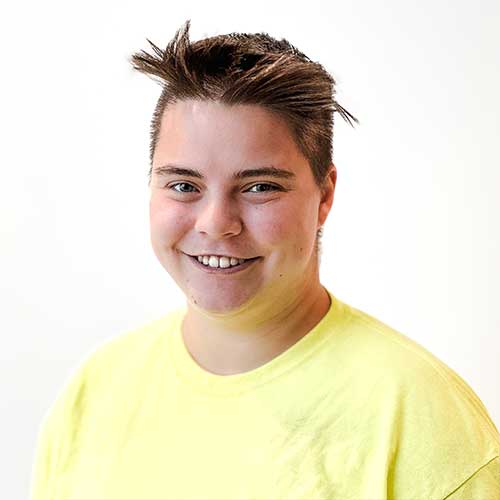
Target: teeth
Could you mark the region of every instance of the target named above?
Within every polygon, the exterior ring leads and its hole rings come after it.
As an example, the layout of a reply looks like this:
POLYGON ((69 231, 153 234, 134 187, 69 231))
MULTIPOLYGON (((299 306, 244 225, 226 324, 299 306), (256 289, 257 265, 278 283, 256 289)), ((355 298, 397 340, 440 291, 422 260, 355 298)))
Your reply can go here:
POLYGON ((218 258, 214 256, 210 256, 208 266, 209 264, 209 267, 215 268, 219 267, 219 260, 218 258))
POLYGON ((207 266, 214 268, 226 268, 238 265, 243 263, 246 259, 239 259, 232 257, 228 257, 224 256, 222 257, 210 256, 204 255, 206 256, 198 256, 197 258, 199 262, 207 266))

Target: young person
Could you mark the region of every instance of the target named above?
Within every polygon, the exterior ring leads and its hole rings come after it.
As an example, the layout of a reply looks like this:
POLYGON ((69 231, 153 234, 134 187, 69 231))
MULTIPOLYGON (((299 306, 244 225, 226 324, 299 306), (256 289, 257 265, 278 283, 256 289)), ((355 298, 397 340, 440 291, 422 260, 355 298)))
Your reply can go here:
POLYGON ((350 123, 358 121, 335 100, 335 79, 285 40, 278 41, 266 34, 230 34, 190 42, 188 20, 163 51, 151 42, 152 54, 142 51, 131 56, 134 68, 160 81, 162 87, 151 128, 150 212, 151 242, 157 259, 185 294, 186 306, 108 342, 86 359, 49 412, 41 431, 33 475, 32 500, 95 499, 214 499, 500 499, 500 436, 485 407, 469 386, 451 369, 417 343, 373 317, 340 300, 319 282, 320 234, 332 206, 337 174, 332 158, 333 114, 337 112, 350 123))

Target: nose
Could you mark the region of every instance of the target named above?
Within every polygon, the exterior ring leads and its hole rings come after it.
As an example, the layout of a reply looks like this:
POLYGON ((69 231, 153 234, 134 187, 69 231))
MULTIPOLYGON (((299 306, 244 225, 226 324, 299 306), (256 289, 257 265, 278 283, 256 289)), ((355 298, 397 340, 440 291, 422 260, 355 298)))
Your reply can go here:
POLYGON ((214 197, 206 202, 200 209, 197 216, 195 228, 198 232, 203 233, 212 238, 217 239, 233 236, 239 234, 242 229, 242 222, 236 204, 221 196, 219 197, 214 197))

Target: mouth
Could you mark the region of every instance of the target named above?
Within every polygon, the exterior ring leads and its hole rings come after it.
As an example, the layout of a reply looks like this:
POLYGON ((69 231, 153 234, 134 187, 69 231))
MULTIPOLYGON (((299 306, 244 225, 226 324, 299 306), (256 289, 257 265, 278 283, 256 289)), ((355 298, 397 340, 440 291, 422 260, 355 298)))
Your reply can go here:
POLYGON ((222 268, 224 267, 213 267, 206 265, 199 261, 197 256, 192 256, 188 254, 185 254, 195 267, 209 274, 217 274, 221 275, 232 274, 240 272, 254 265, 258 261, 263 258, 261 256, 249 259, 246 259, 243 263, 239 263, 233 266, 222 268))

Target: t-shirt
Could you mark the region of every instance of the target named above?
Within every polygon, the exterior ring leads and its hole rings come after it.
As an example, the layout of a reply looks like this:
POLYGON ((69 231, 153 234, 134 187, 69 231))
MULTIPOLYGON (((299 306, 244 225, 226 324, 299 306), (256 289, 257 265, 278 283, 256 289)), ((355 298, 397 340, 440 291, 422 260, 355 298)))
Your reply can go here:
POLYGON ((42 423, 32 476, 32 500, 250 500, 305 500, 322 499, 363 500, 500 499, 500 436, 485 407, 473 390, 449 367, 416 342, 373 317, 337 299, 327 290, 332 301, 328 312, 306 335, 272 360, 252 370, 234 375, 219 375, 206 371, 192 358, 183 341, 181 326, 186 308, 175 309, 142 327, 122 333, 103 344, 82 362, 42 423))

